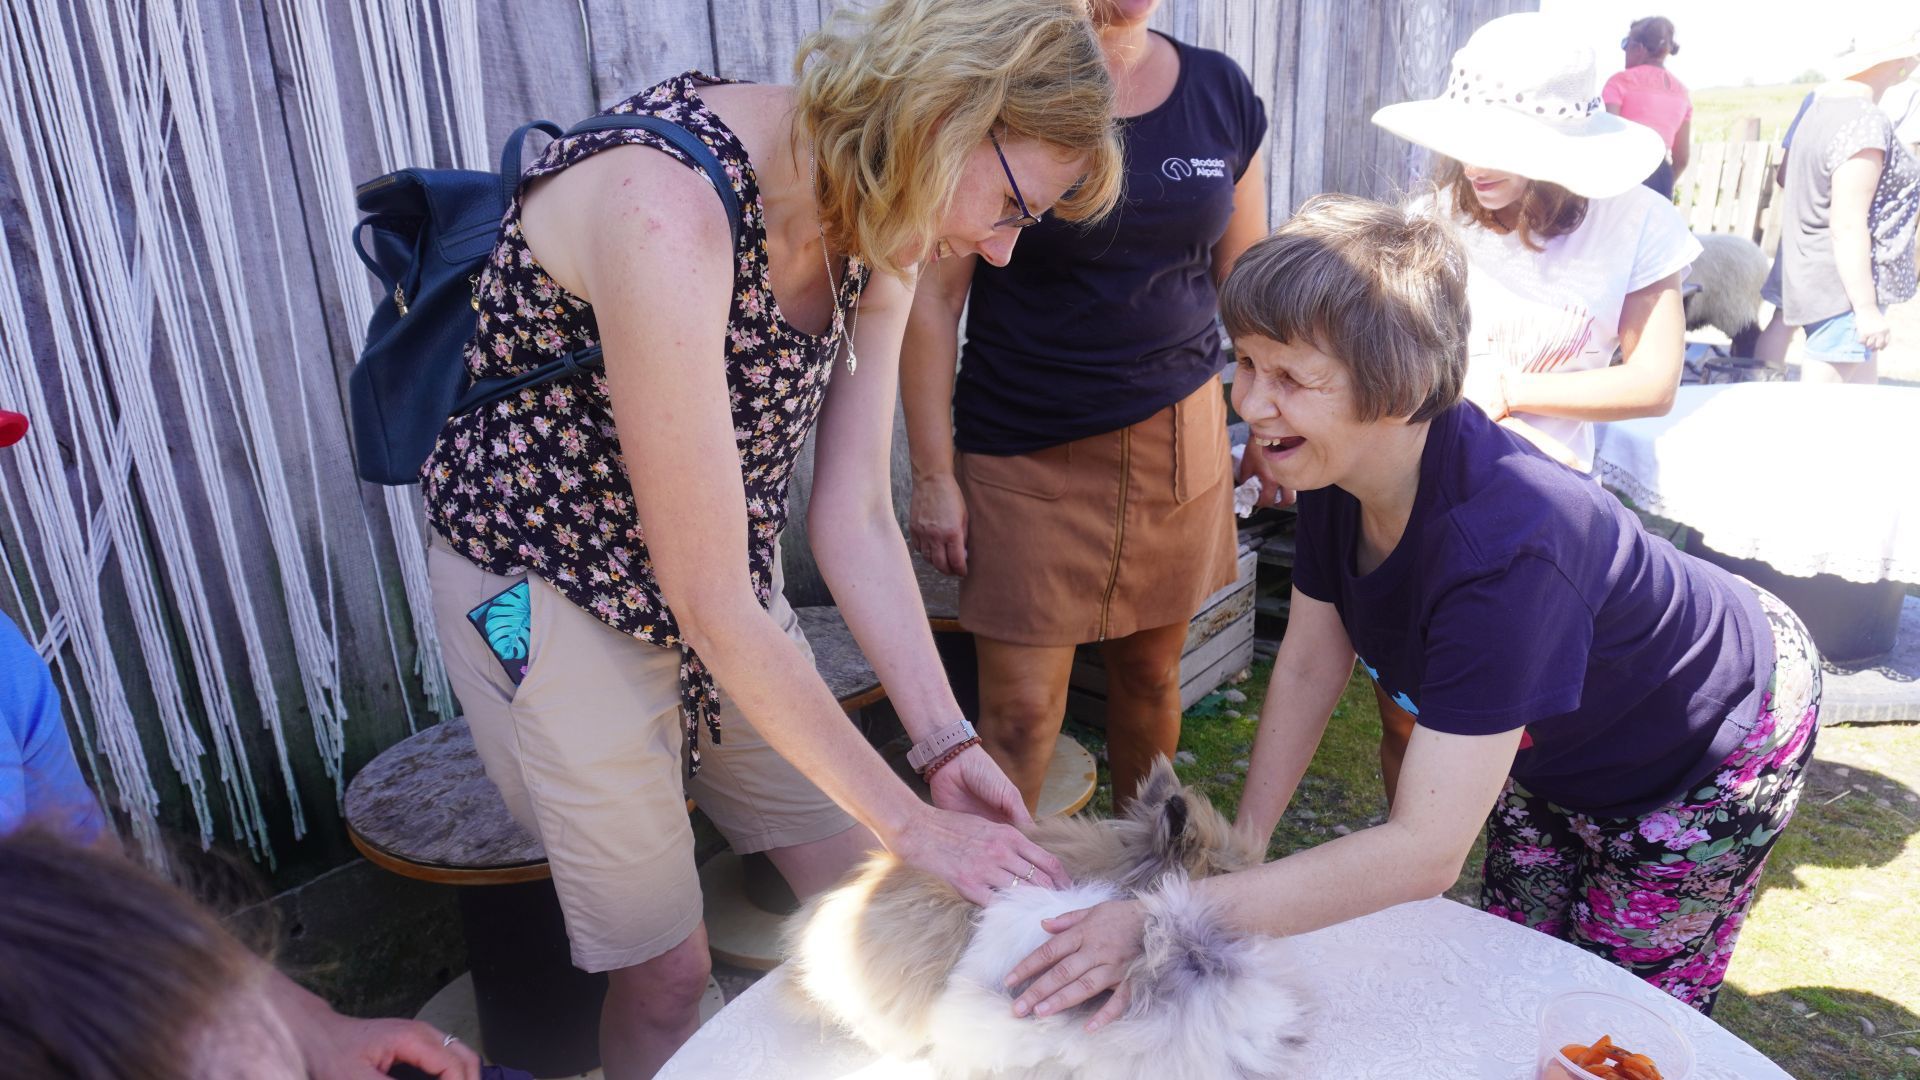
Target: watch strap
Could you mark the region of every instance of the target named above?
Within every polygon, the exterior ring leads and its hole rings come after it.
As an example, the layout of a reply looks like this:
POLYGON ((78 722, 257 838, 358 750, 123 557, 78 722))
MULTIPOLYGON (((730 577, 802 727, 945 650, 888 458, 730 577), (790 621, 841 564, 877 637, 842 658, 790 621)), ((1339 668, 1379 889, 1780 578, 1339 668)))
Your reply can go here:
POLYGON ((917 772, 923 772, 929 764, 950 750, 969 740, 978 736, 970 722, 963 718, 936 731, 925 740, 915 744, 907 753, 907 763, 917 772))

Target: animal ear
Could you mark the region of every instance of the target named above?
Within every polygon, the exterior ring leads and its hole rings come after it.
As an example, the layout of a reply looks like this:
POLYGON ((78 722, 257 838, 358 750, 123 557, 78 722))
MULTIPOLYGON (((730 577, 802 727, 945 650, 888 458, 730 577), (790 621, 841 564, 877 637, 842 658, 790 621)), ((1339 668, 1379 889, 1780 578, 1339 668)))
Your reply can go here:
POLYGON ((1186 797, 1181 794, 1175 794, 1166 800, 1163 813, 1163 820, 1165 827, 1164 836, 1169 847, 1177 847, 1186 835, 1190 819, 1190 809, 1186 797))
POLYGON ((1146 777, 1142 782, 1135 798, 1135 805, 1156 813, 1160 805, 1180 793, 1182 785, 1171 763, 1165 755, 1156 757, 1146 777))

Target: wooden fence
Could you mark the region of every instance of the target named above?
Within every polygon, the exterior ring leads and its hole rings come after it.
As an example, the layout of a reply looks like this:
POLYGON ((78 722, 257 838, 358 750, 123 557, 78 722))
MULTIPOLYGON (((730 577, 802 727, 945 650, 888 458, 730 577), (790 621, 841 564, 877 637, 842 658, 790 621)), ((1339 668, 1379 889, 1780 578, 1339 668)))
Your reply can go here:
POLYGON ((1676 203, 1694 232, 1742 235, 1754 241, 1771 256, 1777 246, 1782 203, 1773 175, 1785 151, 1775 142, 1757 140, 1694 144, 1691 164, 1675 186, 1676 203))
MULTIPOLYGON (((275 883, 286 887, 348 857, 336 803, 344 779, 445 704, 420 579, 421 527, 413 496, 359 485, 349 460, 343 386, 375 288, 346 247, 353 182, 406 164, 484 165, 509 130, 530 116, 569 120, 688 66, 755 81, 787 79, 795 46, 834 5, 830 0, 278 0, 236 5, 205 0, 7 2, 0 38, 0 404, 33 409, 36 433, 0 458, 0 603, 55 666, 86 763, 125 824, 151 823, 280 858, 275 883)), ((1224 50, 1245 67, 1271 113, 1266 165, 1275 218, 1322 189, 1391 195, 1422 173, 1425 158, 1367 122, 1379 105, 1438 92, 1451 53, 1486 19, 1537 4, 1518 0, 1166 0, 1154 24, 1188 42, 1224 50)))

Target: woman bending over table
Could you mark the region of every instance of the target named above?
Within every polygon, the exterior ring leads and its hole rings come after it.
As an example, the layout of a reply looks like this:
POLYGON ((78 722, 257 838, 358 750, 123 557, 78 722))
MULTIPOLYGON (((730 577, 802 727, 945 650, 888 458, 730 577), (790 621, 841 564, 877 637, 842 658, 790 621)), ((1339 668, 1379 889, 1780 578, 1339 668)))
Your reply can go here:
MULTIPOLYGON (((1817 727, 1821 675, 1804 627, 1776 598, 1649 535, 1618 501, 1459 399, 1467 361, 1467 262, 1444 226, 1429 217, 1348 196, 1321 196, 1244 254, 1222 290, 1222 312, 1239 354, 1233 396, 1267 472, 1300 494, 1292 611, 1267 694, 1236 828, 1269 838, 1307 768, 1355 664, 1418 720, 1388 821, 1248 871, 1194 882, 1239 931, 1296 934, 1442 892, 1453 884, 1484 820, 1489 831, 1480 906, 1601 955, 1701 1011, 1710 1011, 1770 849, 1796 807, 1817 727)), ((1016 1013, 1057 1011, 1114 986, 1141 946, 1144 917, 1137 903, 1119 900, 1048 922, 1057 935, 1015 969, 1016 1013)), ((1125 1010, 1128 990, 1120 985, 1095 1026, 1125 1010)))
POLYGON ((449 421, 427 466, 422 489, 435 535, 428 560, 448 668, 490 779, 547 851, 576 966, 611 974, 600 1033, 608 1077, 649 1076, 694 1028, 709 965, 685 796, 691 794, 739 853, 763 851, 802 897, 834 881, 877 841, 977 901, 1007 879, 1058 880, 1059 863, 1012 827, 1028 818, 1017 791, 968 730, 940 665, 889 498, 888 459, 900 345, 918 264, 937 250, 1004 263, 1019 234, 1007 218, 1020 197, 1032 213, 1095 218, 1116 199, 1120 176, 1112 90, 1098 42, 1077 0, 889 0, 802 43, 796 87, 733 84, 686 72, 628 98, 611 111, 656 113, 696 133, 724 165, 745 215, 736 239, 707 179, 666 142, 640 129, 583 134, 555 141, 523 178, 492 261, 477 283, 478 329, 466 356, 476 378, 517 373, 596 342, 604 345, 605 373, 569 377, 449 421), (925 806, 848 722, 815 669, 780 586, 777 552, 795 455, 818 427, 810 533, 820 571, 913 738, 937 808, 925 806), (518 619, 528 659, 503 662, 489 645, 518 619))

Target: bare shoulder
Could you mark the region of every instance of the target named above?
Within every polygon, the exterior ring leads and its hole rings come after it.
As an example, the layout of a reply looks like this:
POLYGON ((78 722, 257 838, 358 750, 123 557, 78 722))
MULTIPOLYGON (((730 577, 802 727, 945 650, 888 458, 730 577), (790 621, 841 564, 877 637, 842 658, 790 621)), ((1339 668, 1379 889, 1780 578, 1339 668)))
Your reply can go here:
POLYGON ((604 150, 550 177, 535 182, 523 199, 522 230, 533 255, 559 285, 591 301, 585 285, 591 273, 589 261, 615 256, 627 260, 698 258, 712 252, 724 257, 731 247, 731 230, 724 210, 705 176, 662 151, 630 143, 604 150))

